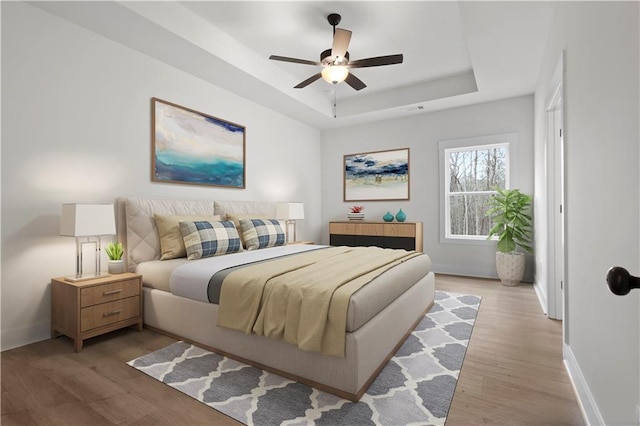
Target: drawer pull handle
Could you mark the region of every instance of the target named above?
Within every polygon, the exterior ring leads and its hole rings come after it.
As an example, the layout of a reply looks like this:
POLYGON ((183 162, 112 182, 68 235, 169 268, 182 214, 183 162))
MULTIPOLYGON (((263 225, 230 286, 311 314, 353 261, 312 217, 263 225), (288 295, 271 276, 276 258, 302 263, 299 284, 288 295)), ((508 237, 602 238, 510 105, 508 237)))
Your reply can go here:
POLYGON ((103 292, 103 296, 107 296, 119 293, 123 290, 121 289, 115 289, 117 290, 105 291, 103 292))
POLYGON ((121 310, 114 310, 116 311, 107 312, 103 313, 103 317, 106 317, 120 314, 123 311, 121 310))

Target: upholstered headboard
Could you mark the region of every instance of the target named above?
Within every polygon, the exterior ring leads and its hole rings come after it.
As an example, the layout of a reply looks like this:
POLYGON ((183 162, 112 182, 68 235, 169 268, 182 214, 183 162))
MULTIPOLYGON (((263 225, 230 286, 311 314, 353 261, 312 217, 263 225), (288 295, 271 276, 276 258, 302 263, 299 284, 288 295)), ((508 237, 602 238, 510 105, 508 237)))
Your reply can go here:
POLYGON ((220 215, 224 221, 227 214, 256 214, 269 216, 275 218, 276 202, 232 201, 177 200, 133 198, 121 198, 116 200, 118 240, 123 243, 126 255, 127 270, 134 271, 139 263, 151 260, 160 259, 160 241, 155 221, 154 214, 188 215, 220 215))

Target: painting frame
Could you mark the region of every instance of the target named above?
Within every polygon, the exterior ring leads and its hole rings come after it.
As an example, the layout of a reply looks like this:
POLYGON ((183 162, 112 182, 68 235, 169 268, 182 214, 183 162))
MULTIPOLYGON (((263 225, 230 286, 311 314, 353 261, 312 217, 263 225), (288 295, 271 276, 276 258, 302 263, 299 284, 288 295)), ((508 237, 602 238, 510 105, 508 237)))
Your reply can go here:
POLYGON ((403 148, 359 153, 355 154, 347 154, 343 156, 343 198, 344 202, 362 201, 410 200, 410 148, 403 148))
POLYGON ((246 127, 184 106, 153 97, 151 101, 152 118, 151 123, 151 178, 152 182, 210 186, 237 189, 246 189, 246 127))

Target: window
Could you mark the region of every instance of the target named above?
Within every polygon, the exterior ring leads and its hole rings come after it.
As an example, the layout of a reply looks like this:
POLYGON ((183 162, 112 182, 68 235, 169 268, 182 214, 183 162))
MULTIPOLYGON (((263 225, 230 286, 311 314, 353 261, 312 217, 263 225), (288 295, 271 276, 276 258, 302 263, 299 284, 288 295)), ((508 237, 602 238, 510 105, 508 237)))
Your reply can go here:
POLYGON ((454 240, 485 240, 493 224, 490 218, 485 215, 489 209, 488 201, 492 195, 496 193, 495 188, 509 188, 509 143, 516 135, 509 134, 455 141, 441 142, 441 164, 443 188, 443 219, 442 223, 444 230, 441 234, 445 239, 454 240))

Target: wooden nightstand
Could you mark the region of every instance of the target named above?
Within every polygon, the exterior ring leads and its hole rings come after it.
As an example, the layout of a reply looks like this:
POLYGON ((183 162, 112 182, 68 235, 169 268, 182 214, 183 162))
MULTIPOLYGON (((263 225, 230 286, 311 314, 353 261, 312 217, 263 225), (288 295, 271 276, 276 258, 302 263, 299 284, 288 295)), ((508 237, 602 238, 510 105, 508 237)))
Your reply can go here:
POLYGON ((292 241, 294 242, 289 242, 286 244, 291 245, 303 244, 306 245, 311 245, 316 244, 312 241, 292 241))
POLYGON ((55 338, 63 334, 73 339, 75 351, 79 352, 82 348, 84 340, 93 337, 125 327, 135 325, 138 331, 142 331, 143 324, 142 313, 142 276, 134 273, 122 273, 100 278, 77 282, 67 282, 63 277, 51 279, 51 337, 55 338))

